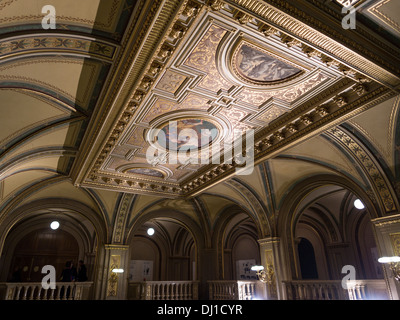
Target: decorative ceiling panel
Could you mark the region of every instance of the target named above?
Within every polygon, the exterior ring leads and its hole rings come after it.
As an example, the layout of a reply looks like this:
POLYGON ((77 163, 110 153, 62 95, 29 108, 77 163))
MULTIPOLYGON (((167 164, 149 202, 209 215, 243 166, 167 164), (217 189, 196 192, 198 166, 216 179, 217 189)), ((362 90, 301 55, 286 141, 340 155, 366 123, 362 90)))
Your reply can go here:
MULTIPOLYGON (((106 140, 101 147, 87 148, 87 152, 96 152, 97 156, 90 165, 79 169, 81 178, 76 184, 88 187, 158 195, 166 197, 183 197, 193 195, 234 174, 241 165, 236 155, 229 150, 229 144, 232 140, 241 139, 253 129, 256 141, 242 153, 254 153, 255 164, 262 161, 279 150, 323 129, 365 105, 372 105, 376 98, 389 94, 387 89, 366 76, 364 71, 368 68, 363 59, 357 60, 351 51, 338 50, 339 58, 333 53, 318 49, 318 46, 329 47, 329 41, 322 34, 310 42, 311 34, 301 33, 303 37, 292 35, 288 30, 297 30, 301 23, 277 11, 272 20, 273 8, 265 4, 247 11, 240 10, 230 2, 214 1, 185 1, 173 17, 169 19, 163 37, 155 39, 152 50, 138 52, 132 62, 132 71, 142 74, 136 83, 132 86, 123 106, 110 110, 114 117, 109 116, 106 121, 113 124, 106 140), (226 162, 214 162, 214 155, 222 152, 231 152, 226 162), (144 61, 146 55, 146 67, 140 70, 133 68, 135 61, 144 61), (271 25, 280 15, 285 18, 286 25, 271 25), (356 68, 342 62, 344 56, 348 56, 356 68), (182 158, 174 158, 175 150, 184 151, 182 158), (260 18, 261 12, 272 19, 260 18), (265 11, 259 10, 264 5, 265 11)), ((380 77, 393 83, 397 81, 391 74, 378 70, 380 77)), ((334 40, 330 40, 331 48, 338 46, 334 40)), ((172 0, 160 5, 171 6, 172 0)), ((121 87, 124 92, 129 88, 125 85, 121 87)), ((147 42, 145 48, 151 48, 151 43, 147 42)), ((148 35, 157 31, 150 28, 148 35)))

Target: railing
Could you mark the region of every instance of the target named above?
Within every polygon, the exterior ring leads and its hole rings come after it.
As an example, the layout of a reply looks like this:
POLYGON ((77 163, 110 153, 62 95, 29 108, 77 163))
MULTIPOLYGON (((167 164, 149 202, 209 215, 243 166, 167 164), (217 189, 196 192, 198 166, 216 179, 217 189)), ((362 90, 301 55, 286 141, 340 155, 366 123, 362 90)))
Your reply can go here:
POLYGON ((287 300, 348 300, 348 296, 346 290, 342 288, 342 284, 340 280, 338 281, 334 280, 320 281, 300 280, 302 281, 285 281, 283 282, 286 293, 287 300))
POLYGON ((221 280, 217 281, 208 281, 209 287, 209 300, 246 300, 261 299, 265 296, 263 283, 259 281, 228 281, 221 280))
POLYGON ((42 287, 42 283, 0 283, 0 298, 7 300, 85 300, 89 299, 93 282, 61 282, 56 284, 56 289, 45 289, 42 287))
POLYGON ((319 281, 309 280, 298 280, 294 281, 282 281, 286 292, 286 300, 352 300, 389 299, 386 290, 386 285, 384 280, 360 280, 347 282, 347 289, 343 288, 341 280, 323 280, 319 281))
POLYGON ((374 280, 363 280, 349 281, 347 284, 349 300, 388 300, 389 297, 385 280, 378 279, 374 280))
POLYGON ((198 289, 199 281, 146 281, 144 282, 129 282, 128 287, 128 299, 135 300, 198 300, 198 289))

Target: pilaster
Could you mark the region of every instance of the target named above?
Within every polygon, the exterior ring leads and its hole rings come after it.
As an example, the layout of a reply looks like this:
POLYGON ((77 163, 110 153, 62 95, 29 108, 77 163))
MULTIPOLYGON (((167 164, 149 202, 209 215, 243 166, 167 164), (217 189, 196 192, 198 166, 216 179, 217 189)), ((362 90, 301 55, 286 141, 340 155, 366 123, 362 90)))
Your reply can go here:
POLYGON ((264 271, 268 273, 270 277, 270 281, 266 283, 267 299, 270 300, 274 300, 283 299, 282 280, 283 282, 285 264, 281 250, 281 245, 280 238, 274 237, 271 237, 258 240, 260 247, 261 264, 264 266, 264 271))
MULTIPOLYGON (((374 227, 376 239, 377 244, 380 257, 400 256, 400 213, 395 215, 387 216, 388 217, 377 218, 372 220, 374 227)), ((394 300, 400 300, 400 282, 395 280, 393 273, 390 269, 388 264, 382 264, 384 271, 389 297, 394 300)))
POLYGON ((100 294, 102 299, 109 300, 125 300, 127 293, 127 275, 129 263, 128 257, 129 253, 129 246, 125 245, 106 244, 104 247, 104 256, 102 268, 101 286, 101 290, 100 294), (117 273, 112 271, 115 269, 122 269, 124 273, 117 273))

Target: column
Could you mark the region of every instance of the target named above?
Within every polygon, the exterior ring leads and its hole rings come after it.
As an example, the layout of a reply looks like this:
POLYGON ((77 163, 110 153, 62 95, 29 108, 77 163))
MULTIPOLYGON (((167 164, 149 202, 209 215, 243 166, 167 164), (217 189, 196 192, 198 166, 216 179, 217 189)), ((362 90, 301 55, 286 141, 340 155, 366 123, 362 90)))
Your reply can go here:
POLYGON ((128 259, 129 251, 129 246, 125 245, 106 244, 104 247, 103 263, 100 271, 102 273, 101 277, 101 282, 100 299, 111 300, 125 300, 127 293, 127 285, 129 269, 129 263, 128 259), (123 269, 124 273, 116 273, 112 271, 114 269, 123 269))
POLYGON ((282 282, 284 274, 284 270, 283 255, 281 252, 281 246, 280 239, 276 237, 271 237, 258 240, 260 247, 261 264, 264 266, 264 271, 270 274, 270 281, 266 285, 266 298, 269 300, 275 300, 284 299, 284 295, 283 291, 282 282))
MULTIPOLYGON (((373 219, 372 222, 373 222, 377 246, 380 257, 400 256, 400 213, 395 215, 373 219)), ((396 300, 400 300, 400 285, 399 281, 395 280, 394 275, 388 264, 382 264, 383 269, 384 271, 388 294, 390 299, 396 300)))
POLYGON ((214 280, 219 280, 218 271, 218 256, 216 248, 200 248, 198 252, 198 258, 199 256, 197 273, 199 281, 200 281, 199 286, 199 300, 205 300, 209 298, 208 284, 207 281, 214 280))

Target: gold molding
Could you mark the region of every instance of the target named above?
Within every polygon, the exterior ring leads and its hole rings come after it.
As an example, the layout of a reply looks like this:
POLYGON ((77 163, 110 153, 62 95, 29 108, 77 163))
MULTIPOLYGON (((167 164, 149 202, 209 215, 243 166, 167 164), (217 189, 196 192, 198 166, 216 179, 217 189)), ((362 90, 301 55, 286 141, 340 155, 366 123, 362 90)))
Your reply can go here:
POLYGON ((371 6, 367 11, 377 18, 378 19, 385 24, 389 26, 398 32, 400 32, 400 25, 395 21, 385 14, 379 10, 382 6, 388 3, 393 0, 381 0, 381 1, 371 6))

